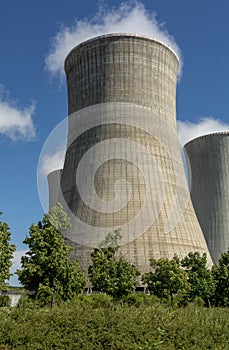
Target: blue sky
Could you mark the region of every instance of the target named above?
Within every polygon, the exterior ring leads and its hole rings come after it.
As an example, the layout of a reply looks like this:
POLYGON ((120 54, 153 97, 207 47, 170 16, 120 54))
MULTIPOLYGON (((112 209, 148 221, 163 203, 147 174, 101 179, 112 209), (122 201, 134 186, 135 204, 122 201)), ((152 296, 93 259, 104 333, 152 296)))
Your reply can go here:
POLYGON ((228 21, 229 3, 225 0, 218 1, 146 0, 136 4, 128 2, 120 7, 122 2, 113 0, 96 2, 91 0, 78 1, 68 0, 63 1, 43 0, 32 2, 28 0, 1 2, 0 21, 0 141, 1 156, 0 209, 3 213, 1 220, 8 222, 12 232, 12 239, 20 252, 25 249, 22 242, 29 230, 29 226, 42 218, 44 211, 40 202, 37 186, 37 167, 42 148, 49 134, 67 115, 67 94, 62 65, 62 59, 59 60, 58 49, 66 44, 67 33, 72 46, 78 43, 88 29, 88 35, 96 33, 96 29, 109 30, 109 15, 116 16, 115 28, 123 28, 123 22, 135 28, 136 33, 146 30, 148 35, 151 28, 156 26, 160 32, 167 37, 166 31, 180 49, 183 64, 182 73, 177 90, 177 118, 184 123, 179 124, 181 140, 187 140, 200 134, 211 131, 229 130, 228 84, 229 78, 229 25, 228 21), (128 17, 134 9, 139 11, 137 19, 128 17), (145 20, 145 28, 141 15, 145 20), (153 26, 149 25, 151 19, 153 26), (76 38, 73 44, 75 34, 76 38))

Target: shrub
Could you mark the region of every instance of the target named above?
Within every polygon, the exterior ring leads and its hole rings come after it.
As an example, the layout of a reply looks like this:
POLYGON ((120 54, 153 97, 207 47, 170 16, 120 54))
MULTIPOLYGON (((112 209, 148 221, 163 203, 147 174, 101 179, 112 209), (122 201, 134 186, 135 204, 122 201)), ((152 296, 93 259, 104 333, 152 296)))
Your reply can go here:
POLYGON ((10 298, 8 295, 0 295, 0 307, 10 307, 11 303, 10 298))
POLYGON ((114 305, 114 299, 110 296, 104 293, 97 293, 99 294, 85 295, 80 295, 74 300, 79 300, 81 303, 81 305, 87 305, 92 307, 93 308, 108 308, 114 305))

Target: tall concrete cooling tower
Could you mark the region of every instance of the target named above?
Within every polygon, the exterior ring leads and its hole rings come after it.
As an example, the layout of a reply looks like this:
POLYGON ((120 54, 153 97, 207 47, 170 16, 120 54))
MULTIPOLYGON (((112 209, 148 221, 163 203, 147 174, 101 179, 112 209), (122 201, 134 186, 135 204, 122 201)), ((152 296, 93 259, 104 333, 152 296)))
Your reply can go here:
POLYGON ((198 218, 203 231, 214 263, 216 263, 223 252, 227 251, 229 247, 229 132, 211 134, 196 138, 185 145, 186 157, 187 157, 192 200, 198 218))
MULTIPOLYGON (((182 162, 176 127, 176 83, 179 62, 176 54, 167 46, 162 43, 143 36, 128 34, 112 34, 95 38, 82 43, 73 49, 66 58, 65 67, 67 80, 69 113, 68 141, 65 162, 61 177, 61 188, 59 199, 72 220, 72 230, 66 235, 70 244, 75 247, 74 252, 85 270, 90 262, 90 253, 109 233, 121 227, 122 237, 120 242, 122 254, 144 272, 149 270, 149 258, 172 257, 176 254, 181 257, 192 251, 206 252, 211 265, 211 260, 205 240, 191 203, 182 162)), ((57 172, 50 179, 55 178, 57 172)))

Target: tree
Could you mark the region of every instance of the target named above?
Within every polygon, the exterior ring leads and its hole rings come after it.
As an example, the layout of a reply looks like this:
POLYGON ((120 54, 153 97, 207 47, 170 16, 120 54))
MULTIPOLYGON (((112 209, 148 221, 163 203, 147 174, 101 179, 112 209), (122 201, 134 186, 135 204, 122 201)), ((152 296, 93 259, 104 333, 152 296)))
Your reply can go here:
MULTIPOLYGON (((12 262, 13 254, 16 249, 16 247, 14 244, 10 244, 11 236, 11 232, 9 231, 9 227, 7 223, 3 222, 0 221, 0 291, 4 285, 5 281, 9 279, 11 275, 10 272, 10 267, 12 266, 12 262)), ((2 214, 0 211, 0 215, 2 214)))
POLYGON ((188 277, 185 271, 181 267, 180 259, 175 255, 171 260, 164 258, 158 259, 150 258, 150 265, 153 271, 144 274, 142 278, 143 282, 147 285, 150 292, 160 298, 169 300, 173 301, 175 296, 181 296, 182 298, 186 296, 190 288, 187 278, 188 277))
POLYGON ((134 291, 137 285, 137 278, 140 274, 136 267, 128 261, 122 257, 118 257, 117 254, 119 247, 117 244, 117 240, 121 238, 120 230, 116 230, 114 235, 108 234, 106 239, 101 243, 99 248, 95 249, 94 250, 91 255, 93 265, 89 266, 88 273, 94 289, 98 291, 106 293, 117 299, 121 299, 134 291))
POLYGON ((229 249, 227 252, 222 254, 220 260, 219 258, 218 264, 215 264, 212 269, 212 273, 214 278, 216 287, 215 288, 214 302, 216 306, 227 307, 229 306, 229 249))
POLYGON ((118 247, 118 242, 122 237, 121 231, 120 228, 117 229, 113 232, 115 233, 108 233, 106 236, 105 240, 101 241, 99 245, 99 248, 103 248, 112 247, 118 250, 119 246, 118 247))
POLYGON ((71 224, 69 218, 67 214, 63 209, 62 205, 59 203, 57 203, 54 207, 49 210, 48 215, 48 219, 50 223, 51 224, 55 227, 58 232, 62 233, 64 232, 71 227, 71 224))
POLYGON ((205 303, 205 305, 209 305, 211 299, 214 294, 215 290, 215 284, 213 276, 210 270, 208 270, 206 266, 207 264, 207 257, 205 253, 201 256, 199 252, 190 252, 181 262, 182 267, 184 267, 187 273, 188 277, 188 281, 190 285, 189 296, 189 300, 193 300, 197 297, 202 298, 205 303))
POLYGON ((69 257, 70 247, 66 245, 63 238, 56 228, 50 222, 49 215, 44 215, 43 221, 39 221, 37 225, 31 225, 29 235, 25 237, 24 243, 29 246, 29 251, 21 258, 22 269, 17 271, 19 278, 19 280, 26 289, 33 292, 35 297, 49 297, 52 307, 54 302, 54 298, 58 296, 60 298, 64 300, 70 299, 83 290, 86 284, 86 279, 83 271, 81 270, 77 261, 70 261, 69 257))

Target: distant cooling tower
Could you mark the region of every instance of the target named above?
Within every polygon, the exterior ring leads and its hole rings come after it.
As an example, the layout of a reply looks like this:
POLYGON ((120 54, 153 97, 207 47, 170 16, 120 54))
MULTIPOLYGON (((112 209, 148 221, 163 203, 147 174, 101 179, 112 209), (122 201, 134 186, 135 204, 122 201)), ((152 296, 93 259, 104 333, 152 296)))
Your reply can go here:
POLYGON ((223 252, 227 251, 229 247, 229 133, 221 132, 199 137, 189 142, 185 146, 186 154, 189 165, 189 175, 192 201, 198 218, 206 239, 210 253, 214 263, 217 262, 223 252))
POLYGON ((60 181, 62 169, 57 169, 59 170, 55 170, 50 173, 49 173, 47 178, 48 180, 49 198, 49 208, 53 208, 57 203, 60 190, 60 181))
MULTIPOLYGON (((108 233, 120 227, 123 236, 120 242, 122 254, 144 272, 149 270, 149 258, 172 257, 176 254, 181 258, 191 251, 207 252, 209 264, 211 260, 205 240, 191 203, 182 162, 176 127, 176 86, 178 66, 178 56, 168 47, 162 43, 142 36, 129 34, 112 34, 95 38, 78 45, 67 56, 65 63, 68 91, 69 119, 67 152, 61 178, 61 190, 58 198, 73 220, 73 228, 67 235, 68 241, 74 248, 75 256, 86 270, 90 261, 90 253, 108 233)), ((49 180, 56 178, 56 172, 49 180)))

